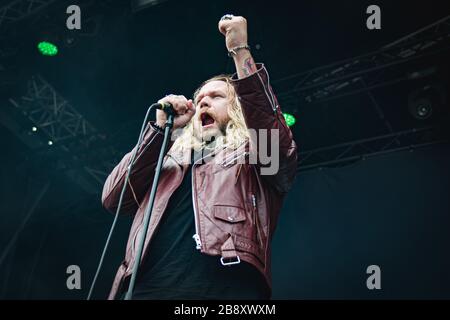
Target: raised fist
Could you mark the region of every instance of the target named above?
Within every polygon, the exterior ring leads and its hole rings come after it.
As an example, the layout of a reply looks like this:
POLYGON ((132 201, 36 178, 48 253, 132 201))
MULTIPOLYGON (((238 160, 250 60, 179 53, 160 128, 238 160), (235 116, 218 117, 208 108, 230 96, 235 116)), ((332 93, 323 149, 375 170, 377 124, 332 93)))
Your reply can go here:
POLYGON ((233 48, 244 45, 247 45, 247 22, 245 18, 241 16, 226 15, 219 21, 218 25, 219 31, 225 36, 226 46, 228 51, 233 48))

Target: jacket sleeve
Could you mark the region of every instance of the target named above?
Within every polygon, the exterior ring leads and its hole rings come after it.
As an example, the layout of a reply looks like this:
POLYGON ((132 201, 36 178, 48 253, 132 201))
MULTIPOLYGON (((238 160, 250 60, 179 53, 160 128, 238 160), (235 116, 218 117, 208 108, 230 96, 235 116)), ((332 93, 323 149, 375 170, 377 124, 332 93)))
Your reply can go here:
POLYGON ((267 175, 261 174, 261 176, 277 190, 281 193, 288 192, 295 178, 297 167, 297 147, 290 130, 286 123, 275 96, 269 82, 269 76, 265 67, 263 64, 257 64, 257 71, 248 77, 237 79, 235 74, 232 81, 242 108, 243 114, 248 128, 255 133, 258 139, 250 138, 250 148, 251 152, 255 152, 257 157, 257 165, 261 173, 261 169, 268 166, 261 159, 261 150, 267 151, 276 146, 271 145, 271 130, 278 130, 278 140, 273 142, 278 144, 278 160, 271 154, 270 159, 278 162, 278 169, 272 174, 267 175), (265 131, 259 129, 266 129, 267 135, 262 139, 265 131))
MULTIPOLYGON (((164 136, 163 132, 152 126, 153 122, 149 122, 145 130, 144 137, 140 147, 137 153, 124 195, 122 204, 121 213, 135 214, 146 193, 149 189, 153 181, 154 173, 157 163, 164 136)), ((126 154, 119 163, 112 171, 106 180, 103 188, 102 197, 102 203, 104 208, 113 213, 116 211, 118 204, 122 188, 124 184, 128 169, 129 164, 136 146, 133 150, 126 154)), ((169 141, 168 150, 173 142, 169 141)))

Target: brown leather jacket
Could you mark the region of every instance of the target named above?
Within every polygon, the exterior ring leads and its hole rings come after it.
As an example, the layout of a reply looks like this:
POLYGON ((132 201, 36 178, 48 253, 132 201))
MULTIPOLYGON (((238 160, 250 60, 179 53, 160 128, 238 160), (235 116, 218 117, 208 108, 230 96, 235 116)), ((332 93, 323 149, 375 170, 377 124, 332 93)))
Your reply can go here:
MULTIPOLYGON (((263 64, 258 64, 258 71, 250 76, 242 79, 233 79, 234 86, 242 107, 247 126, 253 129, 279 129, 279 171, 273 175, 261 175, 261 163, 252 164, 241 159, 248 158, 252 143, 248 143, 235 150, 223 149, 209 156, 208 160, 203 164, 193 163, 192 170, 193 203, 196 231, 192 244, 204 254, 216 255, 226 263, 239 259, 254 265, 264 276, 271 289, 271 242, 284 196, 290 188, 296 175, 297 159, 297 148, 270 86, 268 74, 263 64)), ((119 267, 108 299, 114 299, 125 278, 129 276, 135 262, 135 245, 142 228, 144 211, 148 203, 153 176, 163 138, 162 132, 149 124, 146 130, 143 142, 138 152, 124 197, 121 212, 134 214, 134 219, 129 236, 125 258, 119 267)), ((191 158, 189 152, 172 152, 171 142, 164 160, 144 248, 144 256, 151 253, 147 249, 168 203, 169 198, 181 183, 191 158)), ((132 152, 129 152, 114 169, 105 182, 102 197, 103 206, 111 212, 115 212, 132 152)))

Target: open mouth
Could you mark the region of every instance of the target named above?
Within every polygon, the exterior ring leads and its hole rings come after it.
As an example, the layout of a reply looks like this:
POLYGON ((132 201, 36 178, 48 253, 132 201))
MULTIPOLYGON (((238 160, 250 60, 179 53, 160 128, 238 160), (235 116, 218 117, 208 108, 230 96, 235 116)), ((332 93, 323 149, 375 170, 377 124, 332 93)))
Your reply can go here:
POLYGON ((202 113, 200 119, 201 117, 202 127, 204 127, 213 124, 215 122, 214 118, 209 115, 209 114, 205 112, 206 113, 202 113))

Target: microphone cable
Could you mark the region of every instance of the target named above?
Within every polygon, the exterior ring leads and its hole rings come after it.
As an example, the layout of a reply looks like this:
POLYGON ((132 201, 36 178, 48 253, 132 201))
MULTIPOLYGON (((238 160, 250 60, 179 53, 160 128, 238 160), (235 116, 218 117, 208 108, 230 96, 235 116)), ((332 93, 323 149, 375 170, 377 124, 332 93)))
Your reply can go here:
POLYGON ((116 226, 122 204, 123 198, 128 182, 133 165, 138 151, 141 145, 150 112, 154 109, 160 109, 161 104, 157 103, 153 103, 148 109, 143 122, 141 129, 136 147, 133 153, 127 169, 127 173, 120 195, 119 200, 114 219, 112 224, 100 259, 95 275, 91 284, 89 292, 86 300, 90 300, 99 274, 103 264, 105 256, 109 246, 112 235, 116 226))

